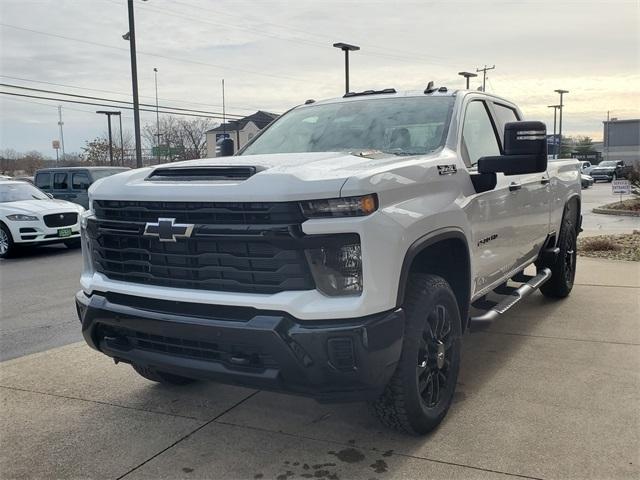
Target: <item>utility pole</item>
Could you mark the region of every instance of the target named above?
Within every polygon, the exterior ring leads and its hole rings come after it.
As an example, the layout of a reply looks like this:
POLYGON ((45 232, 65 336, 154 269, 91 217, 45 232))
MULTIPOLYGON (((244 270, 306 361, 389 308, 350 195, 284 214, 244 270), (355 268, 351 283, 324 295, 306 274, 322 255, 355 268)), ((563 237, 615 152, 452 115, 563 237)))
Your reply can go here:
POLYGON ((65 149, 64 144, 63 127, 64 123, 62 120, 62 107, 60 104, 58 107, 59 120, 58 123, 59 126, 60 138, 62 153, 62 160, 66 159, 65 158, 65 149))
POLYGON ((334 43, 333 47, 341 49, 345 54, 345 94, 349 92, 349 51, 356 51, 361 50, 359 46, 338 42, 340 43, 334 43))
POLYGON ((553 137, 553 143, 554 147, 553 154, 553 158, 557 158, 558 149, 556 143, 557 139, 556 135, 557 115, 557 111, 559 107, 559 105, 551 105, 547 107, 550 108, 554 108, 554 116, 553 137))
POLYGON ((466 80, 466 88, 468 91, 470 83, 470 78, 476 77, 479 76, 475 73, 474 73, 463 71, 464 72, 459 72, 458 75, 463 76, 466 80))
POLYGON ((158 95, 158 82, 157 78, 158 68, 154 67, 155 92, 156 106, 156 111, 157 131, 156 135, 157 139, 156 145, 157 147, 156 158, 158 165, 160 162, 160 138, 161 134, 160 133, 159 118, 158 95))
POLYGON ((563 113, 563 94, 568 93, 570 91, 560 89, 556 89, 554 92, 559 93, 560 97, 559 108, 559 145, 558 156, 562 155, 561 154, 562 140, 563 113))
POLYGON ((485 92, 486 90, 486 72, 489 70, 495 69, 495 65, 488 67, 485 63, 484 68, 477 68, 476 72, 483 72, 483 76, 482 91, 485 92))
POLYGON ((109 147, 109 151, 110 165, 112 166, 114 165, 113 158, 112 135, 111 120, 111 115, 116 115, 121 116, 121 111, 96 111, 97 114, 106 114, 108 121, 108 129, 109 147))
POLYGON ((134 9, 133 0, 127 0, 128 8, 129 32, 123 36, 123 39, 128 40, 130 44, 131 69, 132 81, 133 106, 134 118, 134 136, 136 155, 136 167, 141 169, 142 165, 141 134, 140 129, 139 100, 138 95, 137 67, 135 35, 134 9))

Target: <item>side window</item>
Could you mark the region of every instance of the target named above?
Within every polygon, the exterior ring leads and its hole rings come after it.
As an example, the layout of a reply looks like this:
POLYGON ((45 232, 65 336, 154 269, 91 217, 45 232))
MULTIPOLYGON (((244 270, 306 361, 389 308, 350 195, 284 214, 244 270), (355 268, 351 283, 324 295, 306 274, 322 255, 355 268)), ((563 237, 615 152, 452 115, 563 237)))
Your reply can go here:
POLYGON ((46 189, 50 189, 51 174, 49 173, 41 173, 36 175, 35 183, 38 188, 48 190, 46 189))
POLYGON ((514 109, 510 107, 501 104, 493 103, 494 109, 497 118, 498 128, 502 131, 504 131, 504 127, 506 123, 519 121, 518 115, 514 109))
POLYGON ((65 190, 68 188, 67 179, 67 173, 54 173, 53 189, 61 190, 65 190))
POLYGON ((90 187, 90 182, 87 173, 81 172, 83 173, 72 173, 72 189, 77 190, 86 190, 90 187))
POLYGON ((467 105, 462 132, 462 142, 463 154, 471 165, 476 165, 479 158, 486 156, 493 156, 500 155, 500 147, 487 109, 483 101, 473 101, 467 105))

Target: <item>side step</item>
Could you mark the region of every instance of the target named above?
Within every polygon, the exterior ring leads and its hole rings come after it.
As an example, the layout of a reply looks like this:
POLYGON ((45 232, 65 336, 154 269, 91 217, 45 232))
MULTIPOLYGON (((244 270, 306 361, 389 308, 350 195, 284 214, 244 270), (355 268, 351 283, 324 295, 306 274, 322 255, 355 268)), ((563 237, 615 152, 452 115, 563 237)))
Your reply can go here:
POLYGON ((533 277, 529 277, 529 280, 504 298, 502 301, 491 308, 484 313, 475 317, 470 317, 470 324, 474 330, 483 328, 489 325, 494 321, 502 314, 534 292, 551 277, 551 270, 545 267, 542 271, 533 277))

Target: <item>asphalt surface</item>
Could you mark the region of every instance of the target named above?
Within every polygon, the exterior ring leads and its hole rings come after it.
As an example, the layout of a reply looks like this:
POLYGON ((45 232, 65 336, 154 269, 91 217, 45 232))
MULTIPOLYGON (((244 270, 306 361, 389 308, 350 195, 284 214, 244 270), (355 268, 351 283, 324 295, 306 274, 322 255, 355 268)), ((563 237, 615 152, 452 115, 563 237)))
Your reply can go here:
MULTIPOLYGON (((63 246, 50 246, 38 248, 25 249, 15 258, 0 261, 0 360, 5 360, 82 340, 73 300, 75 293, 79 288, 79 279, 81 267, 81 256, 79 250, 69 250, 63 246)), ((611 193, 611 184, 599 183, 583 192, 584 235, 591 235, 629 232, 640 228, 640 218, 593 214, 590 209, 620 199, 611 193)))

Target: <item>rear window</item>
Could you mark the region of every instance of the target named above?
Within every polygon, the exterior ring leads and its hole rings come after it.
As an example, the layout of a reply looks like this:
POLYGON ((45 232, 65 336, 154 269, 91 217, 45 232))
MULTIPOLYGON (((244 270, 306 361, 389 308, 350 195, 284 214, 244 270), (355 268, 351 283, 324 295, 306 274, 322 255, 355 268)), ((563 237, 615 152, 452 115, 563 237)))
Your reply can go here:
POLYGON ((54 176, 53 188, 56 189, 66 189, 68 188, 67 177, 67 173, 55 173, 54 176))
POLYGON ((41 173, 36 176, 35 184, 36 183, 37 188, 47 189, 51 188, 50 187, 51 177, 51 173, 41 173))

